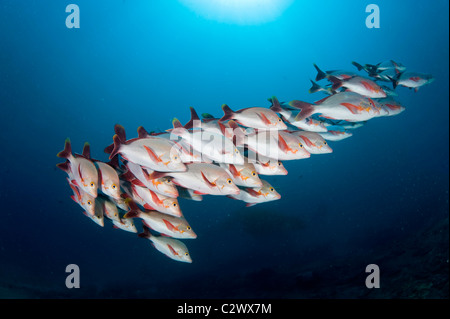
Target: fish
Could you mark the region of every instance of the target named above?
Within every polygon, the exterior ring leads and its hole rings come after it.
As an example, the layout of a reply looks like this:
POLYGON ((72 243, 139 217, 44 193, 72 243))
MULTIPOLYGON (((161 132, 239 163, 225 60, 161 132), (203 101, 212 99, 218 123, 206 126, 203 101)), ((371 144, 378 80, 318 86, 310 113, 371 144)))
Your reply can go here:
POLYGON ((320 134, 325 140, 332 141, 340 141, 347 138, 351 137, 353 135, 352 133, 348 131, 343 129, 342 130, 336 129, 338 130, 329 130, 328 132, 322 133, 317 133, 320 134))
POLYGON ((95 214, 96 198, 91 195, 88 193, 82 191, 74 184, 73 184, 71 179, 67 178, 69 185, 73 192, 71 199, 81 206, 85 212, 89 214, 90 216, 94 216, 95 214))
POLYGON ((171 133, 182 138, 186 143, 192 146, 193 150, 214 161, 223 163, 238 164, 243 164, 244 160, 238 149, 234 144, 233 141, 227 138, 222 134, 218 134, 211 131, 199 130, 191 132, 182 126, 179 120, 175 118, 172 122, 173 126, 171 133))
MULTIPOLYGON (((367 123, 367 121, 359 122, 348 122, 344 120, 336 120, 328 119, 324 118, 323 120, 324 124, 327 128, 333 126, 337 126, 341 128, 343 128, 347 130, 353 130, 359 128, 363 126, 367 123)), ((382 106, 380 103, 379 107, 382 108, 382 106)), ((380 116, 381 114, 381 109, 380 111, 380 116)), ((381 100, 383 99, 378 99, 381 100)))
POLYGON ((242 165, 229 164, 219 163, 220 167, 225 168, 231 175, 234 182, 237 186, 256 187, 262 187, 262 182, 259 177, 255 167, 252 163, 247 162, 242 165))
POLYGON ((296 120, 301 120, 309 117, 315 114, 320 114, 320 116, 328 119, 343 120, 350 122, 362 122, 380 116, 380 108, 374 100, 372 99, 353 92, 340 92, 318 101, 313 104, 296 100, 291 101, 289 105, 296 108, 301 111, 297 115, 296 120))
POLYGON ((97 169, 98 175, 98 179, 100 186, 101 191, 108 196, 116 199, 120 199, 121 193, 119 176, 116 170, 112 165, 118 165, 118 158, 114 157, 110 163, 105 163, 91 158, 90 149, 90 143, 85 143, 82 154, 83 157, 93 162, 97 169))
POLYGON ((334 152, 327 142, 319 133, 303 131, 288 131, 290 133, 297 136, 301 139, 302 143, 307 151, 311 154, 326 154, 334 152))
POLYGON ((98 196, 96 199, 95 205, 97 206, 98 205, 102 207, 103 213, 107 218, 113 221, 120 221, 120 217, 118 208, 115 203, 108 198, 98 196))
POLYGON ((378 99, 377 102, 381 109, 384 116, 393 116, 397 115, 401 113, 405 110, 405 107, 399 102, 393 98, 392 97, 388 97, 383 99, 378 99))
POLYGON ((316 64, 313 64, 317 72, 317 74, 315 80, 318 81, 328 78, 331 76, 341 80, 349 79, 357 75, 356 73, 349 71, 337 70, 325 71, 325 72, 320 69, 316 64))
POLYGON ((156 210, 165 214, 179 217, 183 216, 177 199, 165 196, 157 193, 145 187, 138 186, 133 184, 129 184, 129 187, 124 187, 129 195, 133 198, 133 200, 143 207, 148 210, 156 210))
POLYGON ((66 159, 68 162, 65 166, 69 173, 72 178, 71 183, 80 188, 84 192, 89 194, 96 199, 98 192, 98 173, 96 168, 93 162, 81 156, 72 154, 72 151, 70 139, 66 139, 65 143, 64 150, 57 154, 58 157, 66 159))
POLYGON ((174 217, 155 211, 142 211, 137 209, 133 209, 125 214, 124 217, 125 219, 130 218, 138 218, 142 219, 146 226, 166 236, 181 239, 194 239, 198 237, 185 218, 174 217))
POLYGON ((112 220, 113 226, 113 228, 118 229, 120 229, 128 232, 137 233, 138 231, 132 219, 122 218, 118 220, 112 220))
POLYGON ((144 168, 137 164, 130 162, 126 162, 124 167, 128 170, 122 174, 121 178, 133 184, 138 186, 145 187, 159 194, 169 197, 173 198, 177 198, 179 194, 175 184, 173 184, 169 177, 163 177, 155 179, 150 178, 150 175, 155 171, 144 168))
POLYGON ((261 203, 277 200, 281 198, 281 196, 266 180, 261 180, 263 184, 261 187, 252 188, 248 187, 246 188, 242 188, 240 194, 236 195, 229 195, 228 197, 233 199, 240 200, 246 202, 246 207, 248 207, 261 203))
POLYGON ((389 71, 393 71, 396 73, 400 73, 405 71, 406 67, 400 63, 398 63, 392 60, 388 60, 377 64, 376 65, 368 64, 362 65, 354 61, 351 62, 359 71, 364 70, 369 74, 369 76, 375 77, 379 74, 383 72, 389 71))
POLYGON ((312 85, 311 88, 307 91, 310 93, 323 92, 326 94, 331 95, 337 93, 330 87, 325 87, 320 85, 312 80, 309 81, 313 84, 312 85))
POLYGON ((154 247, 160 252, 172 259, 176 261, 188 263, 193 263, 189 253, 188 249, 184 243, 179 240, 173 238, 161 236, 156 236, 151 234, 149 227, 144 224, 143 227, 143 232, 138 235, 140 237, 149 239, 154 247))
POLYGON ((179 152, 176 148, 174 142, 162 137, 154 136, 145 137, 145 138, 140 137, 126 141, 125 129, 121 125, 116 125, 115 128, 116 133, 113 138, 114 143, 112 151, 109 146, 105 149, 105 153, 111 151, 109 158, 111 159, 115 156, 119 154, 128 161, 142 166, 149 169, 163 172, 186 171, 186 166, 181 161, 179 152))
POLYGON ((246 162, 252 163, 254 166, 258 175, 287 175, 288 172, 281 161, 274 159, 272 159, 254 152, 248 149, 248 157, 246 158, 246 162))
POLYGON ((305 150, 299 138, 284 131, 271 131, 259 130, 251 134, 247 135, 246 144, 247 148, 252 151, 261 155, 271 158, 283 161, 284 160, 292 160, 309 158, 310 154, 305 150))
POLYGON ((404 72, 400 74, 395 78, 392 79, 394 90, 398 85, 412 89, 416 92, 418 91, 420 87, 424 86, 424 85, 432 83, 435 79, 434 78, 431 74, 427 74, 415 72, 404 72))
POLYGON ((237 123, 246 127, 261 129, 287 130, 286 124, 283 121, 276 113, 273 109, 269 109, 260 107, 255 107, 245 108, 237 111, 233 111, 227 104, 222 105, 222 109, 224 112, 224 116, 218 121, 222 122, 230 120, 236 121, 237 123))
POLYGON ((103 206, 101 205, 95 205, 95 212, 93 215, 85 211, 82 213, 98 225, 102 227, 104 227, 104 217, 103 206))
POLYGON ((382 87, 372 80, 370 79, 359 76, 355 76, 351 78, 342 80, 337 78, 331 75, 328 79, 333 83, 332 90, 336 91, 340 88, 344 88, 348 91, 356 93, 371 98, 385 98, 387 95, 382 88, 382 87))
POLYGON ((268 99, 272 104, 271 109, 274 107, 286 122, 287 122, 291 125, 303 130, 307 131, 318 132, 326 132, 327 128, 324 126, 323 122, 316 120, 310 117, 303 119, 299 121, 295 120, 300 112, 300 110, 293 108, 288 105, 280 103, 276 98, 277 97, 273 97, 268 99))
POLYGON ((156 177, 168 176, 172 176, 172 182, 179 186, 193 190, 195 194, 203 195, 207 194, 214 195, 226 195, 239 193, 239 189, 235 184, 229 173, 224 169, 213 164, 203 163, 192 163, 187 165, 187 172, 172 172, 168 173, 158 172, 154 172, 152 175, 156 177))

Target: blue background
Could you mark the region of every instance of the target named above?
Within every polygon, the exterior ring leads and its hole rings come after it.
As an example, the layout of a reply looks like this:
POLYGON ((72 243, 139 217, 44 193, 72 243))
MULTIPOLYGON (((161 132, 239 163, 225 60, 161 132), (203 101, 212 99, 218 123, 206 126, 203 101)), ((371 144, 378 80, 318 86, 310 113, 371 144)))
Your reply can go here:
MULTIPOLYGON (((67 1, 1 0, 0 7, 0 102, 2 111, 0 180, 2 209, 0 228, 0 290, 2 297, 192 298, 209 297, 370 297, 364 286, 365 266, 377 260, 383 270, 382 254, 398 243, 414 238, 424 229, 444 220, 448 214, 449 74, 448 1, 376 1, 381 11, 381 29, 368 29, 365 25, 365 1, 295 1, 277 20, 257 25, 233 25, 203 18, 177 1, 158 0, 136 1, 76 0, 81 12, 81 29, 67 29, 65 23, 67 1), (316 76, 313 62, 325 70, 338 69, 356 70, 350 62, 376 63, 391 59, 400 62, 410 70, 434 74, 435 82, 420 89, 418 93, 399 87, 398 94, 407 111, 396 117, 374 119, 354 133, 353 137, 340 142, 330 142, 334 152, 328 155, 313 155, 310 159, 284 163, 290 175, 267 178, 283 196, 279 201, 246 209, 242 203, 221 197, 205 196, 203 202, 179 201, 185 216, 198 235, 197 240, 185 241, 193 259, 193 264, 177 263, 167 258, 134 234, 113 229, 109 223, 100 228, 81 214, 81 210, 69 197, 71 193, 63 172, 55 168, 66 137, 70 137, 75 152, 80 152, 85 141, 90 142, 93 158, 107 160, 103 150, 112 140, 114 123, 122 123, 131 139, 141 124, 148 130, 171 128, 171 118, 178 117, 184 124, 189 118, 189 107, 218 116, 222 114, 220 105, 226 103, 233 109, 255 106, 270 106, 266 98, 275 95, 282 101, 297 99, 311 102, 323 98, 321 94, 309 95, 310 80, 316 76), (347 267, 358 280, 333 294, 320 278, 332 281, 333 273, 345 274, 347 267), (69 290, 64 287, 66 264, 80 265, 82 289, 69 290), (322 285, 306 288, 301 280, 313 277, 322 285)), ((402 258, 410 265, 421 264, 425 257, 413 253, 399 258, 398 266, 388 266, 400 271, 402 258)), ((448 247, 448 240, 436 244, 448 247)))

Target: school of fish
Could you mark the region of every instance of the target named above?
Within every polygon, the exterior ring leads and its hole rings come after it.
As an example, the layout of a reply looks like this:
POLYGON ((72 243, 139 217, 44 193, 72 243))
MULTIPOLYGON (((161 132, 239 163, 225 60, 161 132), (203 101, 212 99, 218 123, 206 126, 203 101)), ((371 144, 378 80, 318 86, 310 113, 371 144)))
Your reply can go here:
POLYGON ((148 132, 141 126, 137 129, 139 137, 128 139, 122 125, 115 124, 113 143, 105 148, 105 153, 109 154, 109 161, 105 162, 91 158, 89 142, 85 144, 81 154, 73 154, 70 140, 66 139, 64 149, 56 155, 66 161, 56 165, 67 174, 67 181, 73 193, 71 197, 82 209, 84 215, 104 228, 106 219, 115 228, 134 233, 139 233, 134 221, 141 221, 142 231, 138 236, 149 240, 158 251, 176 261, 192 263, 187 246, 180 240, 195 239, 197 235, 186 219, 180 205, 179 198, 197 201, 202 201, 204 195, 226 196, 244 203, 247 207, 280 199, 282 195, 262 177, 266 175, 288 175, 282 161, 305 159, 312 155, 332 153, 332 149, 328 142, 340 141, 353 135, 354 130, 362 126, 372 118, 399 115, 406 108, 395 99, 397 86, 403 86, 416 91, 421 87, 432 82, 434 78, 428 74, 408 71, 402 64, 390 60, 375 65, 352 62, 358 71, 366 71, 367 75, 345 70, 322 71, 316 64, 317 75, 309 93, 322 92, 329 96, 312 103, 296 100, 281 102, 275 97, 268 98, 271 107, 251 107, 233 111, 228 105, 222 105, 223 115, 220 119, 204 112, 200 118, 194 108, 190 108, 191 120, 184 125, 177 119, 172 120, 172 128, 162 132, 148 132), (392 89, 382 82, 392 83, 392 89), (327 85, 318 84, 326 79, 327 85))

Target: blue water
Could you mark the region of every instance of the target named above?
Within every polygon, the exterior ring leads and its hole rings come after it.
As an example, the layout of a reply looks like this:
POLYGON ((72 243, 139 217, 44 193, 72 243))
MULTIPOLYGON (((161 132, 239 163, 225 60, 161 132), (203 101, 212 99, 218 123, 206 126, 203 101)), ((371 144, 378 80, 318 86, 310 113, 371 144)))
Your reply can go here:
MULTIPOLYGON (((365 1, 295 1, 276 20, 254 25, 241 25, 207 19, 175 0, 105 1, 72 0, 80 6, 80 29, 68 29, 65 24, 67 2, 44 0, 1 0, 0 5, 0 104, 2 108, 1 161, 0 171, 2 212, 0 227, 0 287, 11 287, 2 297, 113 297, 186 298, 209 297, 308 297, 313 293, 294 286, 296 276, 333 266, 343 268, 350 264, 363 273, 359 286, 364 286, 364 269, 383 251, 388 251, 394 243, 414 238, 423 228, 441 220, 448 214, 449 140, 449 84, 448 1, 376 1, 381 11, 381 29, 368 29, 365 25, 365 1), (282 195, 282 200, 246 209, 242 203, 222 197, 205 196, 203 202, 180 201, 184 215, 198 235, 198 239, 186 241, 193 260, 192 264, 177 263, 159 253, 146 241, 133 234, 113 229, 108 222, 103 229, 86 218, 72 199, 64 174, 54 166, 61 161, 55 154, 63 149, 65 138, 70 137, 75 152, 80 152, 85 141, 91 142, 92 157, 106 161, 103 149, 112 142, 114 123, 124 125, 129 137, 134 137, 138 126, 143 125, 148 131, 170 129, 172 117, 178 117, 184 124, 189 118, 189 107, 221 117, 223 102, 236 109, 252 106, 269 106, 267 98, 275 95, 282 101, 297 99, 312 102, 325 96, 307 92, 315 75, 314 62, 325 70, 340 69, 356 70, 350 62, 377 63, 389 59, 399 61, 411 70, 432 74, 437 80, 416 92, 400 87, 398 99, 406 106, 406 112, 394 117, 373 119, 348 139, 330 144, 335 152, 285 164, 290 175, 267 178, 282 195), (65 289, 65 266, 77 263, 81 272, 81 289, 65 289)), ((412 261, 420 264, 423 260, 418 256, 412 261)))

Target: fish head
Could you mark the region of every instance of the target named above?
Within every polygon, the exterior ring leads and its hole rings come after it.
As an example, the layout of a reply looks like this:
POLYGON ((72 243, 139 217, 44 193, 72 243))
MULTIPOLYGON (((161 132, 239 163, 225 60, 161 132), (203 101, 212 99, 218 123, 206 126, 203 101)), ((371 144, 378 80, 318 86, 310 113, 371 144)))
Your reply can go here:
POLYGON ((181 154, 177 147, 172 147, 170 151, 169 158, 169 162, 165 163, 169 171, 178 171, 183 172, 181 171, 186 171, 187 169, 186 165, 183 163, 181 154))
POLYGON ((192 260, 190 255, 188 251, 186 250, 181 253, 179 257, 179 261, 188 263, 192 263, 192 260))
POLYGON ((157 180, 160 182, 156 184, 156 188, 163 194, 170 197, 175 198, 179 196, 179 193, 175 185, 172 181, 170 177, 163 177, 157 180))
POLYGON ((267 181, 263 180, 263 185, 259 190, 260 193, 264 196, 266 200, 270 201, 273 200, 277 200, 281 198, 281 195, 276 191, 274 187, 270 185, 267 181))
POLYGON ((96 198, 98 194, 98 178, 90 178, 92 179, 87 179, 84 185, 83 190, 93 197, 96 198))
POLYGON ((281 130, 286 130, 287 128, 287 126, 284 122, 281 117, 276 116, 276 118, 272 120, 274 121, 271 123, 275 123, 275 125, 274 125, 276 129, 281 130))
POLYGON ((287 169, 286 169, 281 161, 276 161, 273 165, 273 170, 279 175, 287 175, 288 173, 287 169))
POLYGON ((104 205, 104 211, 107 217, 111 219, 112 220, 118 220, 119 218, 119 213, 116 205, 110 201, 109 200, 105 200, 104 205))
POLYGON ((184 238, 194 239, 197 238, 197 234, 193 231, 190 225, 186 222, 185 222, 178 226, 178 228, 181 234, 182 233, 184 238))
POLYGON ((222 194, 231 195, 236 195, 240 193, 239 189, 233 181, 231 177, 229 175, 227 176, 222 176, 217 179, 216 184, 216 185, 222 194))
POLYGON ((81 198, 80 200, 80 204, 90 216, 94 216, 96 213, 96 202, 95 197, 94 197, 87 193, 82 192, 81 198))
POLYGON ((223 156, 223 163, 233 164, 242 165, 244 164, 244 158, 238 149, 238 148, 233 146, 231 149, 224 151, 223 156))
POLYGON ((111 180, 106 180, 108 181, 102 182, 101 189, 103 193, 107 195, 116 199, 120 199, 121 197, 120 182, 115 182, 111 180))
POLYGON ((174 216, 181 217, 182 215, 181 211, 180 206, 177 199, 175 198, 166 198, 168 199, 164 199, 163 202, 164 207, 167 211, 169 213, 174 216))
POLYGON ((315 143, 318 148, 321 151, 319 152, 325 154, 327 153, 331 153, 333 152, 332 148, 331 148, 326 140, 323 139, 315 143))
POLYGON ((262 187, 263 185, 262 181, 261 181, 257 172, 254 166, 252 165, 248 167, 246 167, 240 171, 240 177, 247 187, 262 187))

